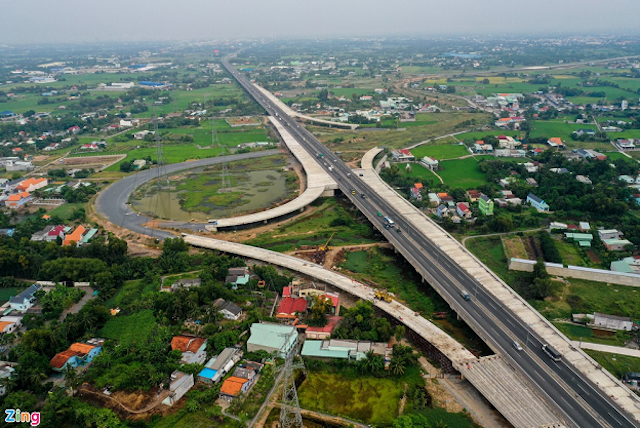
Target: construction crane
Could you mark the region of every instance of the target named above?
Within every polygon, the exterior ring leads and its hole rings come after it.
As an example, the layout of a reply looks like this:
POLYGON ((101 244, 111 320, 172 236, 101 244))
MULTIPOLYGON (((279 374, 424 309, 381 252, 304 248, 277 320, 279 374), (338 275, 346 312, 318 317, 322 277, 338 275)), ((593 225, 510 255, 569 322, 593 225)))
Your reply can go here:
POLYGON ((331 249, 329 246, 329 244, 331 240, 335 234, 335 231, 329 238, 325 244, 318 247, 312 258, 313 263, 323 264, 326 254, 327 251, 331 249))

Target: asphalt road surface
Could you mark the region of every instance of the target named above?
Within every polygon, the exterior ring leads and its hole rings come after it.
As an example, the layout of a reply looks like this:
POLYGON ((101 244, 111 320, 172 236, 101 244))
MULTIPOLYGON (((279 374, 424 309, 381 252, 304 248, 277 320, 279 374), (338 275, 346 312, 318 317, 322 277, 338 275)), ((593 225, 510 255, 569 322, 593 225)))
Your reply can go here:
MULTIPOLYGON (((96 203, 97 212, 112 223, 130 230, 159 239, 171 238, 176 236, 169 232, 150 228, 142 225, 153 219, 136 213, 127 203, 130 195, 137 187, 149 181, 157 178, 158 170, 154 168, 137 173, 124 178, 114 183, 99 194, 96 203)), ((170 174, 183 170, 223 163, 225 159, 221 157, 216 157, 175 164, 164 165, 162 174, 170 174)), ((279 149, 278 149, 225 156, 227 162, 257 158, 282 153, 279 149)), ((183 223, 171 222, 162 224, 164 225, 195 230, 204 230, 204 223, 183 223)))
POLYGON ((313 135, 278 108, 225 60, 223 64, 233 75, 250 95, 270 114, 276 117, 300 143, 312 154, 322 153, 325 171, 336 178, 340 188, 350 199, 474 330, 482 338, 496 351, 505 357, 547 397, 548 404, 555 407, 570 425, 578 428, 599 427, 631 428, 640 426, 609 397, 563 360, 555 362, 542 351, 543 342, 531 332, 530 328, 484 289, 475 279, 469 275, 426 237, 412 228, 391 205, 381 198, 346 165, 317 140, 313 135), (376 216, 379 211, 395 221, 395 227, 385 228, 383 217, 376 216), (524 351, 518 351, 512 346, 515 339, 526 345, 524 351), (462 290, 468 291, 472 297, 468 302, 459 296, 462 290))

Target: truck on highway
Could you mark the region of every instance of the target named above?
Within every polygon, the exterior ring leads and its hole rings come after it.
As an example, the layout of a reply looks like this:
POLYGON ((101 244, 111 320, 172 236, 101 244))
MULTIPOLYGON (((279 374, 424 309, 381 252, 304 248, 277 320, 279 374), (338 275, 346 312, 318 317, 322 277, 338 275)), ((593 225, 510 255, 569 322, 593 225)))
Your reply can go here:
POLYGON ((553 360, 557 362, 561 361, 562 357, 562 354, 549 345, 547 344, 543 344, 542 346, 542 350, 553 360))
POLYGON ((471 299, 469 293, 467 291, 463 290, 460 294, 462 298, 466 301, 469 301, 471 299))
POLYGON ((384 219, 387 224, 388 225, 390 226, 388 227, 393 227, 395 224, 393 220, 388 217, 385 217, 384 219))

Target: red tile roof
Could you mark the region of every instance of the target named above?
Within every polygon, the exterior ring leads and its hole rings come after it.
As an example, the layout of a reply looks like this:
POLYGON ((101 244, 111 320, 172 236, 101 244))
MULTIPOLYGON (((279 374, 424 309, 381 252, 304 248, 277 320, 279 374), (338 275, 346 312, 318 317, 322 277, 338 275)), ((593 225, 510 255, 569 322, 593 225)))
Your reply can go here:
POLYGON ((295 299, 291 297, 283 298, 279 306, 278 310, 278 314, 293 315, 297 312, 301 313, 305 311, 307 306, 307 301, 302 297, 295 299))
POLYGON ((81 353, 69 349, 68 350, 61 352, 57 354, 51 359, 50 364, 52 367, 60 369, 65 365, 68 360, 74 356, 78 355, 81 353))
POLYGON ((307 328, 306 332, 316 332, 331 333, 336 326, 343 317, 337 316, 327 316, 327 324, 323 327, 315 327, 311 326, 307 328))
POLYGON ((221 387, 220 392, 224 394, 233 396, 237 396, 241 390, 242 386, 249 380, 233 376, 232 376, 225 380, 225 381, 221 387))

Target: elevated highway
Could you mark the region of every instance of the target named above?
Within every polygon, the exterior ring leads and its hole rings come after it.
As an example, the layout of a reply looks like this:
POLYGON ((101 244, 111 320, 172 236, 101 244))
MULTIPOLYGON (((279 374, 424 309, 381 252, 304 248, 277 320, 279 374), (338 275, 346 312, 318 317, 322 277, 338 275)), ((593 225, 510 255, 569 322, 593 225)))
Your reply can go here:
POLYGON ((282 205, 263 211, 246 215, 228 218, 210 220, 205 228, 210 231, 257 224, 266 223, 270 220, 279 218, 304 209, 310 203, 322 196, 333 196, 333 192, 338 188, 335 179, 324 170, 315 157, 308 153, 275 117, 268 117, 280 135, 283 142, 292 154, 300 163, 306 174, 307 187, 303 193, 294 199, 282 205))
POLYGON ((514 292, 467 252, 451 237, 427 219, 379 194, 380 188, 372 186, 371 181, 359 176, 331 153, 310 133, 297 123, 238 72, 225 60, 223 64, 251 96, 255 98, 269 114, 278 118, 310 153, 323 153, 328 165, 324 168, 337 179, 341 190, 388 239, 395 247, 487 344, 504 358, 509 358, 521 375, 531 381, 546 400, 560 412, 567 425, 580 428, 598 426, 621 428, 640 427, 640 409, 638 397, 596 365, 585 353, 571 352, 559 361, 552 360, 542 351, 542 345, 552 338, 551 345, 557 345, 563 350, 571 350, 569 341, 549 324, 544 324, 543 318, 514 292), (394 227, 386 229, 382 218, 376 214, 381 213, 395 222, 394 227), (511 345, 515 339, 527 345, 524 351, 518 351, 511 345), (583 371, 591 364, 599 372, 591 377, 583 371), (468 301, 459 297, 464 290, 474 296, 468 301), (533 327, 544 328, 546 334, 542 336, 533 327), (464 260, 457 260, 458 255, 464 255, 464 260))

